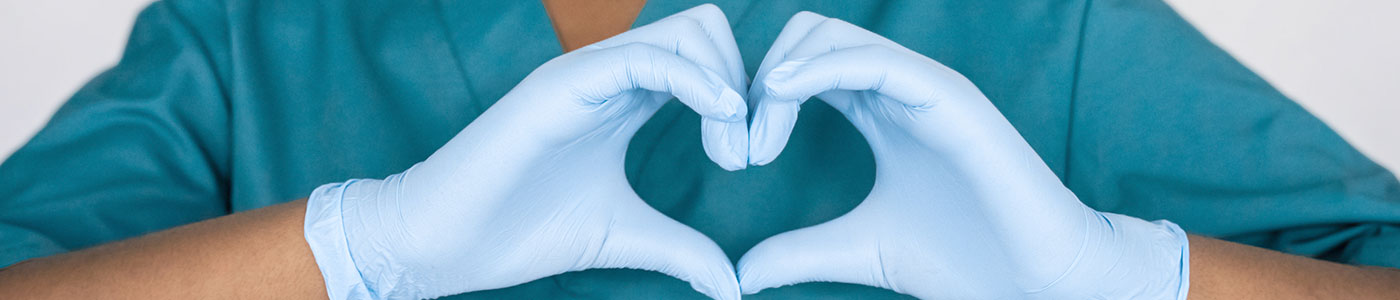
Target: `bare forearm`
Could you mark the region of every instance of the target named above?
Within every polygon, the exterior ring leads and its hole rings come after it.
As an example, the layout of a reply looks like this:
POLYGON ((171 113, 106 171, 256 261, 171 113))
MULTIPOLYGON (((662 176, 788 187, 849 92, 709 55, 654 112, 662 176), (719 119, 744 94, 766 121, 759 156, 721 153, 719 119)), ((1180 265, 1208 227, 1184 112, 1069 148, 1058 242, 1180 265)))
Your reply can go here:
POLYGON ((1400 299, 1400 270, 1388 268, 1352 266, 1286 254, 1270 250, 1193 235, 1189 237, 1191 250, 1189 299, 1195 300, 1206 299, 1400 299))
MULTIPOLYGON (((0 298, 90 298, 97 296, 116 299, 189 298, 325 298, 324 284, 302 233, 305 204, 303 200, 201 222, 138 238, 53 257, 31 260, 0 271, 0 298)), ((1189 299, 1400 299, 1400 269, 1352 266, 1285 254, 1260 248, 1192 235, 1191 239, 1191 285, 1189 299)))
POLYGON ((325 297, 325 288, 311 252, 302 234, 305 204, 303 200, 205 221, 137 238, 61 255, 27 261, 0 271, 0 299, 69 299, 92 298, 116 299, 227 298, 249 299, 284 298, 305 299, 325 297))

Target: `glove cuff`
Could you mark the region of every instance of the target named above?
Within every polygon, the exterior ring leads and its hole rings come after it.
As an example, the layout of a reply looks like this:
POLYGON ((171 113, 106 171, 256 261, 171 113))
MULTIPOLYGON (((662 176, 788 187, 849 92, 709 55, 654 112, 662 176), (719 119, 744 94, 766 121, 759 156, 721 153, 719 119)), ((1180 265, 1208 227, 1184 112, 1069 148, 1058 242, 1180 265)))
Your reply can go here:
POLYGON ((346 187, 355 183, 356 179, 345 182, 326 184, 316 188, 308 199, 304 228, 304 235, 324 279, 329 299, 371 299, 371 295, 350 253, 343 223, 342 210, 342 201, 346 187))
POLYGON ((1180 245, 1180 258, 1177 263, 1180 269, 1178 292, 1176 299, 1181 300, 1186 300, 1189 290, 1190 268, 1190 250, 1188 237, 1186 233, 1176 224, 1166 220, 1160 220, 1152 222, 1169 228, 1177 238, 1180 245))
POLYGON ((1151 222, 1128 216, 1111 213, 1092 212, 1093 218, 1102 221, 1090 227, 1083 248, 1068 272, 1057 283, 1033 294, 1051 299, 1186 299, 1189 286, 1189 245, 1186 233, 1177 225, 1167 220, 1160 220, 1151 222))

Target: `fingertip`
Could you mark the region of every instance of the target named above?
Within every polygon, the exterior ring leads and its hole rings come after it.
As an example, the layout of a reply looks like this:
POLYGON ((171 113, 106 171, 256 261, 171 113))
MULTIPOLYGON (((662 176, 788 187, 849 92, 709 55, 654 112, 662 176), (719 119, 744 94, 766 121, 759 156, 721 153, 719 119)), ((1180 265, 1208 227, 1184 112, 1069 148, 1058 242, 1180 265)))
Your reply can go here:
POLYGON ((714 299, 739 299, 740 289, 736 273, 729 259, 717 245, 697 231, 694 233, 700 237, 692 241, 697 244, 708 244, 705 246, 693 245, 681 251, 691 252, 683 256, 693 258, 689 262, 681 265, 679 272, 688 273, 688 277, 693 289, 714 299))
POLYGON ((768 147, 751 142, 749 151, 748 164, 752 166, 763 166, 769 164, 775 159, 776 155, 766 149, 768 147))
POLYGON ((746 161, 748 165, 755 166, 761 166, 766 164, 767 162, 763 160, 762 153, 760 150, 760 144, 763 143, 763 138, 761 134, 757 129, 763 122, 756 116, 755 120, 750 126, 749 140, 746 161))
POLYGON ((770 163, 775 159, 771 156, 765 156, 756 159, 751 156, 749 164, 751 166, 764 166, 770 163))
POLYGON ((708 157, 722 168, 728 171, 734 171, 746 169, 748 160, 748 130, 745 122, 730 122, 702 117, 701 124, 702 145, 708 157))
POLYGON ((655 271, 687 282, 695 291, 716 299, 738 299, 739 291, 738 281, 730 260, 719 246, 702 233, 642 204, 638 198, 638 205, 622 210, 618 221, 611 227, 609 236, 599 253, 599 258, 585 268, 628 268, 655 271))
POLYGON ((732 89, 724 86, 716 103, 723 116, 718 118, 702 116, 702 133, 704 147, 708 156, 722 168, 728 171, 735 171, 747 168, 750 136, 747 120, 748 112, 747 104, 742 96, 732 89))
POLYGON ((749 295, 757 293, 765 289, 772 287, 772 282, 767 274, 767 267, 761 262, 768 261, 766 252, 768 247, 764 245, 766 244, 762 242, 747 253, 739 260, 737 276, 740 290, 742 294, 749 295))
POLYGON ((746 295, 751 295, 756 294, 764 290, 770 288, 765 286, 758 286, 754 284, 746 284, 741 280, 740 286, 740 290, 741 294, 746 295))
POLYGON ((718 153, 721 151, 707 150, 707 154, 714 163, 726 171, 736 171, 745 169, 747 166, 746 159, 733 155, 732 152, 724 151, 722 155, 718 153))
POLYGON ((756 166, 767 165, 779 156, 789 140, 796 122, 797 114, 801 104, 794 102, 786 102, 770 101, 760 103, 755 113, 754 121, 749 130, 750 138, 748 148, 748 164, 756 166))
MULTIPOLYGON (((737 300, 741 299, 741 289, 738 281, 732 268, 724 268, 722 277, 717 280, 721 282, 715 282, 716 288, 710 292, 705 294, 713 299, 728 300, 737 300)), ((730 266, 727 262, 723 265, 730 266)))
POLYGON ((722 120, 726 122, 745 122, 747 119, 747 105, 744 100, 744 98, 733 89, 728 87, 724 87, 721 92, 719 98, 719 104, 723 109, 724 117, 722 120))
POLYGON ((719 166, 723 169, 730 172, 742 170, 747 168, 746 164, 737 160, 728 160, 723 163, 719 163, 719 166))
POLYGON ((731 153, 736 159, 737 169, 728 171, 735 171, 745 169, 749 164, 749 153, 750 133, 748 130, 748 124, 745 122, 740 122, 736 123, 729 123, 730 128, 736 128, 732 131, 741 132, 743 134, 733 134, 729 135, 731 139, 731 153))
POLYGON ((801 104, 803 96, 793 94, 795 89, 789 86, 790 79, 805 62, 800 60, 782 62, 770 70, 749 91, 749 100, 756 103, 754 116, 750 129, 750 139, 748 153, 748 165, 761 166, 772 162, 785 146, 796 119, 796 112, 801 104))
POLYGON ((762 291, 772 287, 765 283, 761 284, 756 281, 752 280, 746 281, 740 278, 740 293, 744 295, 751 295, 756 294, 762 291))
POLYGON ((723 268, 713 269, 705 271, 709 274, 703 274, 707 280, 693 280, 690 282, 693 289, 713 299, 722 300, 737 300, 741 298, 739 283, 734 273, 727 260, 722 263, 723 268))

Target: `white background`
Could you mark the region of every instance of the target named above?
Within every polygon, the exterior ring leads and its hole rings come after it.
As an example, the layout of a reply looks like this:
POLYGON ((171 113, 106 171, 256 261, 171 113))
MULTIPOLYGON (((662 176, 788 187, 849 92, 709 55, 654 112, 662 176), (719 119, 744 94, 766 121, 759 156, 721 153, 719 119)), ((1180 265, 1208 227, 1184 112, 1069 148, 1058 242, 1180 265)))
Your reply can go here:
MULTIPOLYGON (((1393 170, 1400 170, 1400 0, 1167 0, 1208 36, 1334 128, 1367 155, 1393 170)), ((86 81, 117 62, 135 16, 151 0, 0 0, 0 158, 6 157, 38 130, 65 99, 86 81)))

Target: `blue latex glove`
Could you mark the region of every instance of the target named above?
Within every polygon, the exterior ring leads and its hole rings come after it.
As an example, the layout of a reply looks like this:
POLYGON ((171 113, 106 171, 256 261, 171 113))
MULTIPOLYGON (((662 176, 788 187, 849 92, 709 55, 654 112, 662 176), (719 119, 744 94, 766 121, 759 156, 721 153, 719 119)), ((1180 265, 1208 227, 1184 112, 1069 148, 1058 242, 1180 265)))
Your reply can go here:
POLYGON ((728 170, 744 168, 747 156, 746 104, 738 92, 746 90, 746 76, 727 21, 718 8, 707 4, 564 55, 545 63, 426 160, 383 180, 353 180, 321 186, 309 198, 304 233, 324 276, 330 298, 427 298, 506 287, 565 272, 595 268, 629 268, 658 271, 689 282, 694 289, 716 299, 738 299, 739 289, 730 260, 711 239, 651 208, 635 194, 624 175, 624 155, 635 132, 673 95, 703 117, 703 141, 709 157, 728 170))
POLYGON ((1098 212, 1082 204, 1057 178, 1012 126, 967 78, 935 61, 852 24, 810 13, 801 13, 790 20, 763 61, 748 98, 756 107, 751 132, 751 161, 758 166, 772 161, 786 144, 802 102, 815 95, 838 110, 863 134, 873 151, 877 167, 875 184, 867 199, 846 215, 822 224, 777 235, 758 244, 741 258, 738 268, 743 293, 754 293, 766 288, 811 281, 832 281, 876 286, 923 298, 1174 299, 1184 299, 1187 292, 1188 266, 1187 238, 1182 229, 1167 221, 1149 222, 1122 215, 1098 212))

